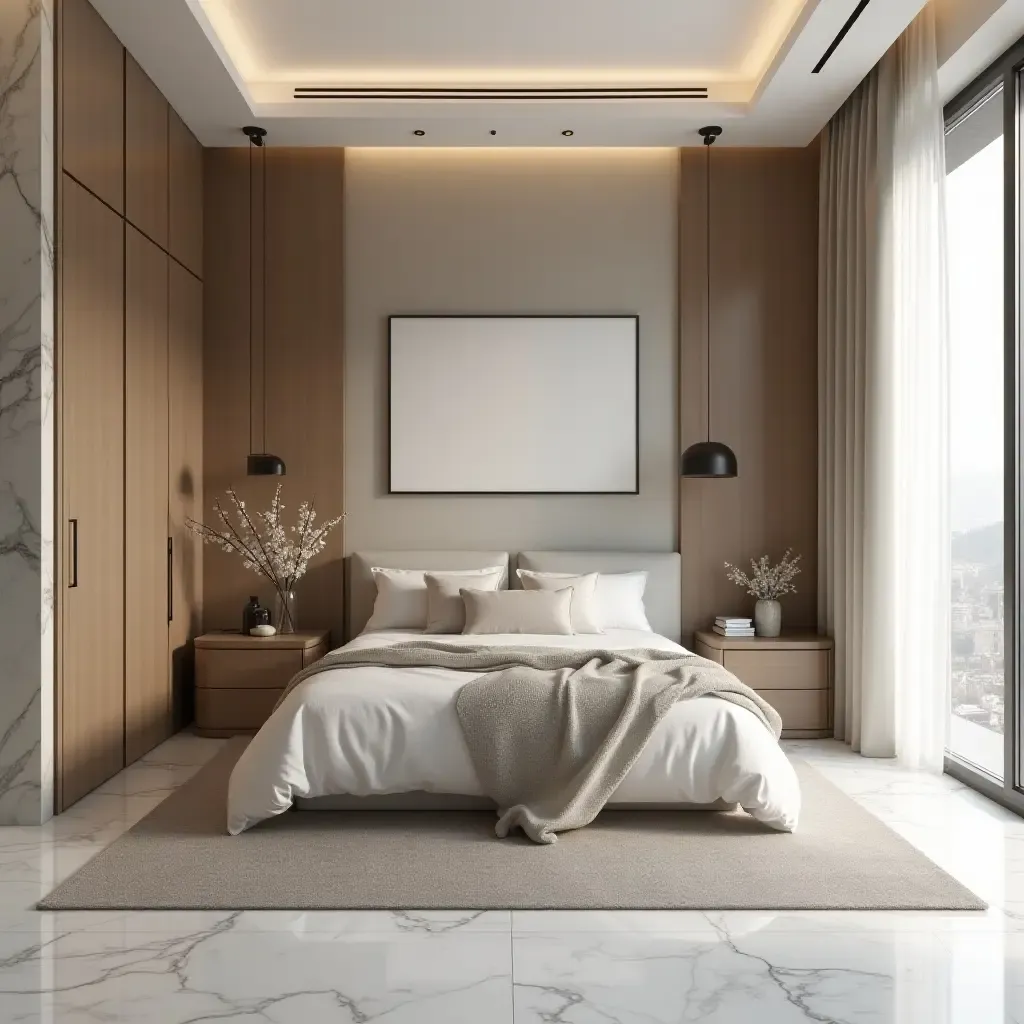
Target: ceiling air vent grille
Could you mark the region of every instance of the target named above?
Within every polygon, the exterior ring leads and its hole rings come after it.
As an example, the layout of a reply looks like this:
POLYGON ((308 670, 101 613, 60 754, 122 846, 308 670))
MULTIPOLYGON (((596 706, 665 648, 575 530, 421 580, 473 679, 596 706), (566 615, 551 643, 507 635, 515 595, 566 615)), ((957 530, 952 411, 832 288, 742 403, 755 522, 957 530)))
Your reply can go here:
POLYGON ((434 101, 438 100, 479 101, 509 100, 518 101, 614 100, 702 100, 708 98, 708 88, 695 86, 675 87, 518 88, 432 87, 360 87, 304 86, 294 88, 293 98, 304 100, 371 100, 434 101))
POLYGON ((860 0, 856 7, 850 16, 812 70, 813 75, 820 72, 866 8, 870 0, 860 0))

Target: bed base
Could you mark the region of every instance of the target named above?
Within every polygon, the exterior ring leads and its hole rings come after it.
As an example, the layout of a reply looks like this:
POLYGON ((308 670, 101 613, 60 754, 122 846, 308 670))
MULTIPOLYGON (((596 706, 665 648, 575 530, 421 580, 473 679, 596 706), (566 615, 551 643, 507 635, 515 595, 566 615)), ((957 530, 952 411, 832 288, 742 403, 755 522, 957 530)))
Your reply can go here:
MULTIPOLYGON (((296 799, 294 806, 295 810, 322 811, 437 811, 496 810, 496 804, 488 798, 479 796, 433 793, 417 791, 359 797, 348 794, 296 799)), ((607 810, 647 810, 730 811, 735 809, 736 805, 721 800, 708 804, 661 802, 609 802, 607 810)))

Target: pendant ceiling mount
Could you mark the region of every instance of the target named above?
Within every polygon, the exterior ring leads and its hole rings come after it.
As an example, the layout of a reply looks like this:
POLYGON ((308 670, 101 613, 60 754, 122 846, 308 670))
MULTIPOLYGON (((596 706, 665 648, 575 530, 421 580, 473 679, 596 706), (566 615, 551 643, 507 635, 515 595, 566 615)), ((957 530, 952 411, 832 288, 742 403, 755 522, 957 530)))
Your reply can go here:
POLYGON ((263 148, 265 139, 267 135, 267 130, 261 127, 249 125, 242 128, 243 133, 247 136, 251 144, 258 148, 263 148))
POLYGON ((706 235, 707 317, 706 347, 707 395, 707 440, 692 444, 684 451, 681 462, 681 475, 686 478, 709 478, 722 479, 736 477, 739 471, 735 454, 727 444, 711 440, 711 202, 711 172, 710 157, 711 147, 723 131, 722 127, 713 125, 698 129, 707 151, 706 172, 706 235))

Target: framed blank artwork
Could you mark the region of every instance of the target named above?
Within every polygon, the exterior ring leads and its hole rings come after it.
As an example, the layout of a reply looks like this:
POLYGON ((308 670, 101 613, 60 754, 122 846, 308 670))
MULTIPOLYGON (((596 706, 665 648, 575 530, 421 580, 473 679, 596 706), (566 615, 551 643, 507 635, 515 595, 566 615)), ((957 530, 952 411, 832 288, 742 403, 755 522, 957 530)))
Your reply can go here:
POLYGON ((389 317, 389 494, 639 494, 639 317, 634 315, 492 316, 398 315, 389 317))

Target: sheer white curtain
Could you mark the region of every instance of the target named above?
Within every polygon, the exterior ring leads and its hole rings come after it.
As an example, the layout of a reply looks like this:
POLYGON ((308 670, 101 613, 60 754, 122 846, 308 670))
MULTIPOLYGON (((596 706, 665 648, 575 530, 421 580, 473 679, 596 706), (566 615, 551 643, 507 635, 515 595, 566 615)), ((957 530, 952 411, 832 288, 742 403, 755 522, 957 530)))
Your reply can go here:
POLYGON ((933 12, 926 7, 829 124, 822 138, 819 268, 819 625, 836 640, 835 734, 867 756, 897 757, 911 765, 941 770, 949 711, 948 338, 945 251, 945 164, 941 97, 938 91, 933 12))

